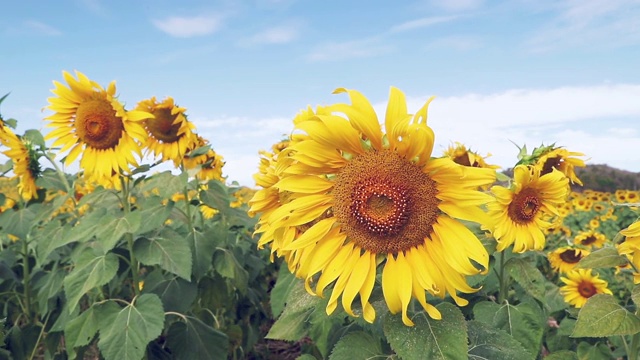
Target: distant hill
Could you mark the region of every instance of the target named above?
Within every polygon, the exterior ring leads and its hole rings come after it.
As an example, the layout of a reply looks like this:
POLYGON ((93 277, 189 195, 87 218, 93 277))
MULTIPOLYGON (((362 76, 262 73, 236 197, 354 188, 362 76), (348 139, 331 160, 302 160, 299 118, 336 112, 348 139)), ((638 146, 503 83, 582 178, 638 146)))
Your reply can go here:
MULTIPOLYGON (((572 190, 579 192, 586 189, 605 192, 614 192, 618 189, 631 190, 640 190, 640 173, 637 173, 619 169, 603 164, 596 164, 594 165, 588 165, 583 168, 576 168, 575 171, 579 179, 583 182, 584 186, 573 185, 572 190)), ((513 175, 513 169, 510 168, 502 172, 511 178, 513 175)))
MULTIPOLYGON (((640 190, 640 173, 637 173, 619 169, 603 164, 598 164, 596 165, 589 165, 584 168, 576 168, 576 174, 583 183, 584 185, 581 189, 590 189, 598 191, 614 192, 618 189, 635 190, 640 190)), ((581 187, 574 187, 574 190, 579 191, 581 187)))

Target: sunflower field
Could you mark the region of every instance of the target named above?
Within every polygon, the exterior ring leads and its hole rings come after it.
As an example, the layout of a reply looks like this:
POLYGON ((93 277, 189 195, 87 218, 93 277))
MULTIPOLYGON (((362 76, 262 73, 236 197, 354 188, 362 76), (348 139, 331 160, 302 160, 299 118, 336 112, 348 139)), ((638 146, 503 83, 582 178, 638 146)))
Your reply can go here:
POLYGON ((640 359, 640 221, 638 189, 619 189, 612 193, 584 189, 575 169, 585 167, 586 155, 552 144, 514 154, 513 168, 503 171, 486 157, 457 142, 441 154, 434 154, 435 134, 427 123, 429 99, 420 110, 407 109, 404 93, 392 86, 384 119, 379 119, 368 99, 356 90, 338 88, 335 93, 349 101, 302 109, 293 119, 291 132, 256 156, 255 170, 255 187, 241 186, 224 178, 224 157, 201 135, 172 97, 144 99, 128 110, 117 97, 115 81, 104 87, 77 71, 54 83, 44 122, 47 131, 29 130, 16 135, 18 121, 0 114, 0 151, 7 160, 0 168, 0 359, 336 359, 640 359), (77 166, 78 172, 68 173, 65 166, 77 166))

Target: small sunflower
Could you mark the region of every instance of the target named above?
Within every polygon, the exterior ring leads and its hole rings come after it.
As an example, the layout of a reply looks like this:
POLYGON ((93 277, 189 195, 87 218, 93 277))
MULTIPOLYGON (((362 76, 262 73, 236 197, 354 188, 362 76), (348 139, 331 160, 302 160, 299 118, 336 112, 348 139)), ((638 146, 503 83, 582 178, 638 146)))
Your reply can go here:
POLYGON ((564 298, 565 302, 577 308, 581 308, 591 296, 598 294, 612 294, 611 290, 608 289, 608 283, 604 280, 600 279, 598 275, 593 275, 591 269, 577 269, 571 271, 566 274, 566 277, 561 277, 561 279, 566 285, 560 287, 560 291, 564 298))
POLYGON ((346 312, 353 317, 352 304, 358 294, 362 307, 362 315, 366 322, 374 322, 375 311, 369 300, 380 268, 383 295, 391 314, 401 313, 404 325, 414 325, 407 313, 411 299, 415 297, 430 317, 440 319, 441 315, 435 307, 427 302, 427 294, 443 297, 448 294, 461 307, 469 302, 456 294, 478 291, 467 284, 465 276, 487 271, 488 255, 478 238, 457 219, 485 222, 488 216, 480 207, 492 199, 490 195, 480 192, 477 188, 495 181, 495 170, 461 166, 446 158, 431 158, 435 135, 426 122, 429 101, 414 115, 407 113, 405 95, 397 88, 391 88, 383 132, 372 105, 362 94, 353 90, 339 89, 334 93, 348 93, 352 104, 338 104, 301 112, 294 120, 295 131, 288 147, 280 153, 274 167, 274 174, 279 180, 268 188, 279 189, 278 195, 268 197, 275 202, 261 202, 267 195, 258 190, 251 203, 253 213, 261 206, 270 210, 260 218, 261 244, 269 244, 283 255, 289 266, 303 280, 309 293, 322 296, 327 286, 333 285, 326 311, 329 315, 337 308, 339 297, 346 312))
POLYGON ((203 218, 208 220, 209 219, 213 218, 215 215, 219 213, 220 212, 216 209, 206 205, 202 204, 203 205, 200 205, 199 209, 202 214, 203 218))
MULTIPOLYGON (((201 181, 216 180, 223 180, 222 169, 225 163, 222 156, 218 154, 212 149, 208 149, 206 153, 200 155, 190 156, 188 153, 183 159, 184 167, 188 170, 198 169, 195 175, 196 178, 201 181)), ((196 140, 188 150, 188 152, 208 145, 208 141, 199 136, 197 136, 196 140)))
POLYGON ((169 97, 159 103, 154 96, 152 98, 141 101, 137 104, 136 110, 152 113, 154 117, 146 120, 145 123, 146 128, 149 133, 145 146, 156 156, 161 156, 162 161, 170 160, 179 163, 190 148, 193 148, 197 140, 197 135, 193 132, 195 129, 195 125, 187 120, 185 113, 186 109, 175 105, 173 98, 169 97))
POLYGON ((548 254, 548 259, 552 268, 557 272, 565 273, 573 269, 580 260, 585 257, 591 253, 589 251, 572 247, 562 247, 553 251, 548 254))
POLYGON ((70 164, 81 155, 80 166, 85 172, 85 176, 99 178, 130 171, 129 165, 138 166, 134 154, 142 156, 140 144, 146 140, 147 133, 144 127, 144 120, 154 117, 150 113, 142 111, 126 111, 115 95, 116 91, 115 82, 111 82, 106 90, 95 82, 90 80, 83 74, 76 71, 77 80, 66 70, 63 75, 69 87, 54 80, 55 89, 51 92, 57 96, 48 99, 50 105, 46 108, 56 113, 44 119, 51 122, 45 126, 54 128, 44 139, 56 139, 52 146, 62 146, 61 152, 71 149, 66 157, 65 164, 70 164))
POLYGON ((494 186, 490 189, 495 196, 495 201, 488 204, 489 216, 493 221, 489 229, 498 242, 497 250, 502 251, 512 244, 515 245, 513 251, 519 253, 529 250, 543 250, 545 243, 545 238, 543 230, 552 225, 545 218, 554 215, 558 216, 557 206, 561 205, 566 199, 568 188, 568 180, 561 172, 556 171, 540 176, 540 168, 529 166, 519 165, 514 168, 514 180, 511 189, 500 186, 494 186))
POLYGON ((606 241, 606 236, 603 234, 596 231, 592 229, 593 230, 584 231, 580 232, 574 239, 574 244, 579 245, 586 246, 590 246, 596 248, 601 248, 606 241))
POLYGON ((20 178, 17 188, 20 195, 23 199, 27 201, 38 197, 37 188, 35 181, 40 174, 41 168, 34 150, 32 144, 24 138, 14 134, 12 130, 0 122, 0 144, 9 148, 2 153, 11 159, 13 163, 13 172, 16 178, 20 178))
MULTIPOLYGON (((450 158, 456 163, 465 166, 496 169, 500 168, 500 166, 487 164, 484 157, 476 152, 470 150, 463 144, 456 142, 455 146, 451 145, 445 151, 443 155, 446 157, 450 158)), ((487 155, 488 158, 491 155, 487 155)))
POLYGON ((549 147, 548 150, 544 151, 538 158, 536 164, 541 170, 541 175, 551 173, 553 169, 559 170, 567 176, 572 183, 582 185, 582 183, 575 173, 575 167, 585 167, 585 161, 576 157, 584 156, 584 153, 572 152, 562 148, 549 147))
MULTIPOLYGON (((621 235, 626 236, 623 242, 617 245, 618 252, 620 255, 624 255, 631 259, 631 263, 632 263, 635 269, 640 269, 640 221, 636 221, 628 227, 620 232, 621 235)), ((640 274, 634 272, 634 284, 640 284, 640 274)))

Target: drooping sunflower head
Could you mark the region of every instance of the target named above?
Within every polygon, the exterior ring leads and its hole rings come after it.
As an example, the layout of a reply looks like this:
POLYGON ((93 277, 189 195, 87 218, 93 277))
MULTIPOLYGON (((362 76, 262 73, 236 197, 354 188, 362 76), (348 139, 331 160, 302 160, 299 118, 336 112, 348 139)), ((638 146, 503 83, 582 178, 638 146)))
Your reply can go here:
POLYGON ((145 145, 156 157, 161 155, 162 161, 171 160, 179 163, 187 152, 198 141, 197 136, 194 132, 195 128, 194 124, 188 121, 185 113, 186 109, 175 105, 173 98, 169 97, 159 103, 154 96, 152 98, 141 101, 137 104, 136 110, 144 111, 152 114, 155 117, 145 120, 145 126, 149 134, 145 145))
POLYGON ((491 231, 498 242, 497 250, 501 251, 514 244, 513 251, 519 253, 529 250, 543 250, 545 243, 544 229, 552 225, 546 220, 553 215, 558 216, 557 208, 565 201, 568 190, 568 180, 559 170, 540 176, 540 168, 533 166, 518 165, 514 169, 514 180, 511 188, 500 186, 494 186, 490 189, 495 196, 495 200, 488 205, 489 213, 492 223, 487 229, 491 231))
POLYGON ((31 199, 38 198, 36 180, 39 176, 41 172, 41 168, 35 148, 33 144, 25 138, 17 135, 7 126, 0 126, 0 145, 9 148, 1 152, 11 159, 13 164, 13 172, 15 177, 19 179, 18 187, 18 192, 23 199, 27 201, 31 199))
POLYGON ((45 126, 54 128, 44 139, 56 139, 52 146, 62 146, 60 153, 70 149, 64 163, 70 164, 82 154, 80 165, 87 176, 110 177, 112 173, 130 172, 129 165, 138 166, 134 154, 141 156, 140 144, 146 140, 147 133, 143 125, 143 121, 154 116, 147 112, 141 111, 126 111, 115 95, 116 90, 115 82, 110 83, 106 90, 95 82, 90 80, 83 74, 76 71, 77 79, 66 71, 62 73, 68 85, 66 86, 54 80, 55 87, 51 92, 57 96, 48 99, 50 105, 46 108, 55 113, 44 119, 51 122, 45 126))
POLYGON ((579 245, 596 248, 601 248, 606 241, 606 236, 603 234, 592 229, 592 230, 583 231, 578 234, 574 239, 574 244, 579 245))
MULTIPOLYGON (((391 313, 401 313, 405 325, 414 324, 407 315, 410 298, 416 298, 431 317, 439 320, 440 312, 426 301, 426 293, 442 297, 449 295, 461 306, 468 302, 456 294, 476 291, 465 282, 465 277, 486 270, 489 256, 477 237, 457 219, 481 222, 487 221, 487 215, 480 207, 492 198, 476 189, 495 180, 495 170, 461 166, 447 158, 431 159, 435 135, 427 123, 427 110, 430 100, 414 115, 408 113, 404 93, 392 87, 383 127, 369 101, 356 90, 337 89, 335 93, 346 93, 352 102, 304 110, 294 119, 295 130, 288 147, 278 154, 277 161, 266 162, 273 170, 273 176, 259 176, 266 183, 277 180, 269 189, 277 189, 284 197, 270 195, 269 212, 261 214, 262 244, 268 244, 283 256, 297 276, 304 279, 308 291, 321 296, 325 288, 334 284, 326 313, 333 313, 341 296, 343 308, 354 317, 351 304, 359 293, 364 320, 372 322, 376 313, 368 301, 375 283, 378 265, 382 261, 382 291, 391 313)), ((257 206, 265 206, 267 197, 261 189, 251 201, 252 211, 258 212, 257 206)))
POLYGON ((568 246, 559 248, 553 251, 548 254, 548 259, 553 270, 557 272, 565 273, 572 270, 582 258, 586 257, 590 252, 586 250, 568 246))
POLYGON ((582 185, 582 183, 575 173, 575 167, 586 167, 584 160, 577 158, 585 155, 583 153, 575 152, 571 152, 563 148, 555 147, 550 147, 540 154, 536 161, 536 166, 540 167, 541 171, 541 175, 551 173, 553 169, 559 170, 563 173, 570 179, 571 183, 582 185))
POLYGON ((469 149, 463 144, 456 142, 455 145, 450 145, 445 151, 443 155, 446 157, 450 158, 456 163, 465 166, 499 169, 500 167, 496 165, 491 165, 486 163, 485 158, 490 156, 490 154, 484 157, 478 153, 473 151, 469 149))
POLYGON ((594 276, 591 269, 577 269, 568 272, 565 277, 561 277, 561 279, 565 285, 560 287, 560 291, 564 298, 565 302, 577 308, 581 308, 591 296, 598 294, 612 294, 611 290, 609 290, 607 281, 599 278, 599 274, 594 276))
POLYGON ((187 150, 187 154, 182 158, 182 162, 186 170, 195 171, 195 176, 199 181, 204 182, 211 180, 223 180, 222 169, 225 163, 222 156, 214 151, 210 146, 208 141, 200 136, 196 136, 195 141, 191 143, 187 150), (199 153, 190 153, 195 150, 199 153))
MULTIPOLYGON (((620 232, 621 235, 625 236, 624 240, 620 244, 616 244, 616 247, 620 255, 624 255, 630 258, 634 269, 640 269, 640 221, 636 221, 620 232)), ((634 271, 634 284, 640 284, 640 274, 634 271)))

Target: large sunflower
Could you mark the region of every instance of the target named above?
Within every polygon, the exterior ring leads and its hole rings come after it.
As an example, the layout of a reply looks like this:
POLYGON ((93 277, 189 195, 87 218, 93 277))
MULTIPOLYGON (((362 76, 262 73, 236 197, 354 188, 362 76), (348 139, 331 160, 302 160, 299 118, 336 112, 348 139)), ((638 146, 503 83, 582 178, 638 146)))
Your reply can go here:
POLYGON ((581 308, 591 296, 598 294, 608 294, 612 295, 612 292, 607 288, 608 284, 605 280, 600 279, 598 275, 593 275, 591 269, 577 269, 568 272, 566 277, 561 277, 561 279, 566 285, 560 287, 560 291, 564 298, 565 302, 577 308, 581 308))
POLYGON ((145 120, 145 125, 149 133, 145 146, 156 156, 161 156, 163 161, 170 160, 179 163, 190 148, 193 148, 198 139, 196 134, 194 133, 195 125, 187 120, 185 113, 186 109, 175 105, 173 98, 169 97, 159 103, 154 96, 149 99, 141 101, 137 104, 136 110, 148 112, 154 115, 154 118, 145 120))
MULTIPOLYGON (((455 218, 480 222, 486 221, 486 213, 479 207, 491 200, 490 195, 476 191, 478 187, 495 181, 495 170, 460 166, 447 158, 431 159, 435 135, 426 122, 429 101, 413 116, 408 113, 404 94, 396 88, 391 88, 383 132, 373 107, 363 95, 354 90, 338 89, 335 93, 348 93, 352 104, 337 104, 302 113, 294 119, 295 132, 289 146, 280 153, 276 168, 280 178, 273 186, 287 196, 278 199, 277 207, 261 218, 262 244, 268 243, 282 251, 289 266, 297 276, 304 279, 308 292, 321 296, 329 285, 334 284, 326 310, 329 315, 336 309, 339 297, 345 311, 352 316, 356 316, 352 309, 353 300, 359 294, 364 320, 374 322, 375 311, 369 300, 380 267, 383 294, 391 314, 401 312, 404 325, 414 325, 406 313, 411 299, 415 298, 432 318, 441 319, 439 311, 427 302, 426 292, 442 297, 448 294, 461 306, 468 302, 457 295, 457 291, 468 293, 476 291, 466 283, 465 276, 487 271, 488 254, 476 236, 455 218)), ((252 201, 252 211, 256 211, 255 205, 265 203, 252 201)))
POLYGON ((90 80, 83 74, 76 71, 77 80, 66 70, 63 75, 69 87, 54 80, 55 87, 52 91, 56 96, 48 99, 50 104, 47 108, 56 113, 44 119, 52 122, 46 126, 54 128, 44 139, 56 139, 52 146, 62 146, 61 152, 71 149, 65 160, 65 164, 70 164, 82 154, 80 165, 86 176, 107 177, 124 172, 130 172, 129 165, 138 166, 134 154, 141 156, 140 142, 145 142, 147 135, 143 121, 154 116, 144 111, 126 111, 115 95, 116 91, 115 82, 111 82, 106 90, 95 82, 90 80))
POLYGON ((37 188, 35 182, 41 171, 40 165, 32 149, 32 145, 23 138, 14 134, 12 130, 3 124, 0 119, 0 144, 9 148, 2 153, 11 159, 13 163, 13 172, 15 177, 19 178, 18 188, 18 192, 23 199, 28 201, 33 198, 37 198, 37 188))
POLYGON ((548 259, 552 268, 558 272, 565 273, 572 270, 577 264, 580 260, 590 254, 589 250, 580 249, 572 247, 562 247, 553 251, 548 254, 548 259))
POLYGON ((514 179, 511 189, 500 186, 494 186, 490 189, 495 196, 495 200, 488 205, 489 213, 492 223, 489 229, 498 242, 497 250, 501 251, 514 244, 513 251, 519 253, 529 250, 543 250, 545 243, 545 237, 543 230, 552 224, 545 219, 549 216, 558 214, 556 207, 560 205, 565 201, 568 189, 568 179, 559 170, 540 176, 540 169, 532 166, 519 165, 514 168, 514 179))

